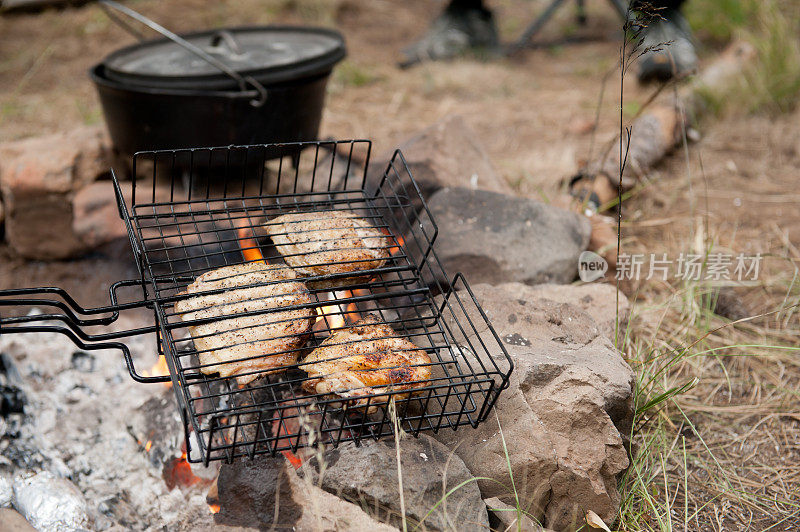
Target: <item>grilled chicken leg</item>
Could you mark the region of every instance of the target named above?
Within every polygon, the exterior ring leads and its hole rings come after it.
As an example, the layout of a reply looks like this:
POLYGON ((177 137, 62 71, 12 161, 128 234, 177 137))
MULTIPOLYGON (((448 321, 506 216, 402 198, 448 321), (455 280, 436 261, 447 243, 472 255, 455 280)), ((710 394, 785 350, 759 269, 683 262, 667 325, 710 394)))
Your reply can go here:
POLYGON ((301 366, 309 375, 310 379, 303 383, 303 388, 310 393, 333 394, 346 398, 359 398, 355 404, 365 405, 364 396, 388 391, 411 390, 426 386, 431 374, 430 365, 431 359, 425 352, 406 339, 400 338, 388 324, 381 322, 374 314, 369 314, 349 328, 338 331, 324 341, 305 358, 301 366))

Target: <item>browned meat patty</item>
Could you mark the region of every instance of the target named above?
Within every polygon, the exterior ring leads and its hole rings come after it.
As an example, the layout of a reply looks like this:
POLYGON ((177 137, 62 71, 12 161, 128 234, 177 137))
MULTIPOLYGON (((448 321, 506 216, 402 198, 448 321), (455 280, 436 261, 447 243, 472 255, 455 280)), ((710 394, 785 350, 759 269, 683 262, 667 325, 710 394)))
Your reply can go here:
POLYGON ((181 314, 184 321, 208 318, 220 318, 207 323, 188 326, 202 367, 201 372, 208 374, 218 373, 223 377, 236 377, 239 384, 247 384, 261 375, 253 372, 275 372, 296 362, 300 349, 307 340, 317 314, 313 308, 280 310, 291 306, 311 303, 312 299, 307 288, 290 269, 284 266, 251 262, 244 264, 228 266, 206 272, 188 286, 185 294, 198 294, 217 289, 226 289, 220 293, 195 296, 176 302, 175 311, 181 314), (240 313, 260 310, 269 311, 262 314, 230 317, 240 313), (248 286, 261 283, 270 283, 260 286, 248 286))
MULTIPOLYGON (((389 250, 390 240, 383 232, 371 226, 369 222, 352 213, 337 211, 323 211, 308 213, 293 213, 280 216, 268 222, 266 228, 278 250, 283 256, 286 263, 302 276, 320 276, 341 273, 354 273, 382 267, 390 256, 389 250)), ((310 282, 309 286, 317 288, 331 288, 368 279, 362 276, 355 279, 351 277, 344 277, 331 280, 310 282)))

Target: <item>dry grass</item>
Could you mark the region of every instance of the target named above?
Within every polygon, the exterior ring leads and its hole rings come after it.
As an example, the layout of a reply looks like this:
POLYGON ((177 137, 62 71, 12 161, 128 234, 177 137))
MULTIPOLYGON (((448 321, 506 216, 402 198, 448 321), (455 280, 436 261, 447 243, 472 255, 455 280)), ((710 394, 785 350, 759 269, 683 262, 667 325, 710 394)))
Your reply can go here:
POLYGON ((621 346, 638 376, 632 467, 622 482, 623 501, 618 526, 621 530, 800 530, 800 409, 797 404, 800 381, 798 294, 797 216, 789 206, 795 201, 784 192, 793 188, 779 174, 794 163, 784 159, 785 126, 797 118, 788 114, 773 122, 763 116, 726 121, 715 129, 734 128, 736 134, 713 135, 696 146, 685 146, 633 194, 624 206, 622 252, 666 254, 674 259, 681 253, 761 253, 764 257, 758 281, 641 281, 621 287, 636 300, 633 324, 621 346), (717 294, 723 286, 733 287, 741 299, 739 310, 749 317, 732 322, 715 313, 717 294), (704 167, 703 160, 709 149, 716 150, 714 166, 704 167), (739 150, 739 139, 745 143, 747 151, 739 150))
POLYGON ((622 530, 756 530, 795 530, 800 524, 800 471, 797 459, 800 454, 800 411, 797 407, 797 391, 800 378, 800 350, 792 339, 798 335, 797 321, 777 326, 776 321, 788 313, 775 314, 733 324, 711 313, 709 287, 691 285, 647 294, 643 299, 655 301, 646 309, 647 303, 640 303, 641 314, 624 346, 638 375, 637 412, 638 432, 633 436, 636 447, 634 464, 623 486, 624 500, 620 523, 622 530))

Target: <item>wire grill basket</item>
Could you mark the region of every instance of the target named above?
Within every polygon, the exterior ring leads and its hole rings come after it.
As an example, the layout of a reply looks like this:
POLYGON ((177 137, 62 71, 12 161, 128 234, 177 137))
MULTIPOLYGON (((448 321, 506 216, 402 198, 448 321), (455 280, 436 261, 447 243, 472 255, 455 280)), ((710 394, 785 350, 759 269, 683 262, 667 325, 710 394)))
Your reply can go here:
MULTIPOLYGON (((29 295, 55 294, 63 300, 31 300, 58 308, 63 312, 43 316, 67 324, 57 329, 89 349, 116 347, 124 352, 132 376, 144 383, 161 379, 139 375, 120 336, 156 332, 160 354, 165 357, 184 422, 190 461, 233 460, 241 456, 292 451, 320 443, 330 445, 393 434, 392 413, 396 412, 400 427, 413 434, 481 423, 508 382, 513 363, 460 273, 449 284, 433 249, 438 229, 399 150, 382 173, 368 172, 371 142, 354 140, 139 152, 134 158, 130 198, 123 194, 123 185, 114 175, 114 184, 141 278, 111 286, 111 306, 85 310, 60 289, 22 289, 0 292, 0 305, 30 304, 29 295), (382 336, 423 354, 424 377, 411 376, 407 386, 357 384, 335 390, 315 388, 313 383, 332 375, 311 375, 306 356, 328 338, 346 333, 365 316, 382 327, 382 336), (189 288, 204 273, 244 263, 287 269, 287 262, 305 286, 301 297, 291 297, 279 305, 229 304, 222 321, 218 312, 188 314, 181 305, 200 296, 189 288), (259 324, 287 321, 300 312, 314 321, 301 336, 284 332, 281 350, 267 353, 284 361, 267 370, 257 364, 267 354, 253 333, 259 324), (82 328, 114 322, 119 311, 138 306, 152 308, 155 325, 131 331, 90 335, 82 328), (324 220, 327 228, 343 231, 347 216, 361 219, 373 238, 352 239, 349 246, 312 225, 278 223, 285 214, 324 220), (117 290, 138 285, 142 297, 121 304, 117 290), (232 361, 244 369, 225 378, 220 373, 232 361), (303 241, 311 247, 281 245, 280 237, 303 241), (224 364, 206 355, 228 349, 224 364), (379 254, 380 260, 369 260, 354 250, 379 254), (200 332, 209 323, 226 334, 200 332), (220 345, 221 338, 238 338, 235 343, 220 345), (214 348, 199 339, 214 336, 214 348)), ((236 292, 279 294, 286 282, 256 277, 235 285, 236 292)), ((4 333, 54 330, 53 325, 29 324, 42 316, 0 319, 4 333)), ((381 356, 351 338, 340 343, 342 367, 352 367, 349 354, 355 350, 381 356)), ((204 288, 201 297, 231 295, 231 286, 204 288)), ((405 369, 378 364, 375 372, 405 369)))

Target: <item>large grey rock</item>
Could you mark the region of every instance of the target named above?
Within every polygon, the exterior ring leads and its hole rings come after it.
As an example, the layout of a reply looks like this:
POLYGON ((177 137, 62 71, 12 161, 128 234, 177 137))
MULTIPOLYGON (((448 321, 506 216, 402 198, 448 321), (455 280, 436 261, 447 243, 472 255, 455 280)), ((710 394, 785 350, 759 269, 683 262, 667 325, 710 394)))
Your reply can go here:
POLYGON ((0 473, 0 508, 10 507, 12 505, 14 496, 13 493, 13 485, 10 477, 4 473, 0 473))
POLYGON ((331 530, 345 532, 389 532, 397 530, 373 519, 359 507, 330 494, 311 483, 309 479, 302 479, 283 457, 260 456, 252 460, 240 460, 231 464, 222 464, 217 482, 217 498, 213 501, 221 506, 221 511, 214 516, 216 524, 270 530, 287 530, 306 531, 331 530))
MULTIPOLYGON (((395 442, 390 440, 364 441, 358 448, 351 442, 325 452, 323 459, 325 465, 320 486, 327 491, 354 502, 360 502, 368 507, 380 509, 385 520, 399 527, 401 511, 398 482, 395 442)), ((402 473, 406 515, 410 522, 415 524, 422 520, 447 491, 473 477, 460 458, 449 449, 429 436, 421 434, 419 438, 403 437, 400 442, 402 473)), ((423 521, 422 529, 432 530, 485 531, 488 527, 487 511, 476 483, 471 481, 454 492, 423 521)), ((319 462, 315 460, 300 468, 306 475, 318 480, 319 462)))
POLYGON ((572 281, 577 273, 578 257, 588 244, 591 226, 585 217, 534 200, 485 191, 460 188, 448 188, 438 191, 428 202, 432 217, 439 229, 435 249, 449 275, 461 271, 471 283, 485 282, 492 284, 511 281, 533 284, 549 282, 564 283, 572 281))
MULTIPOLYGON (((515 364, 509 388, 500 395, 493 415, 475 430, 440 432, 436 437, 460 456, 474 476, 491 478, 501 482, 480 481, 483 498, 497 497, 507 504, 514 503, 506 457, 508 453, 518 495, 524 507, 548 527, 557 530, 573 530, 579 527, 585 511, 592 510, 608 521, 613 521, 620 501, 616 479, 629 465, 623 435, 629 434, 632 417, 633 373, 621 355, 601 332, 601 328, 588 313, 577 306, 539 297, 536 288, 517 283, 476 285, 473 290, 515 364)), ((486 328, 479 335, 488 346, 494 341, 486 328)), ((502 357, 496 350, 491 356, 502 357)))
MULTIPOLYGON (((461 187, 511 193, 512 189, 502 177, 497 174, 477 135, 459 115, 450 115, 425 129, 413 137, 401 143, 399 147, 411 173, 421 189, 422 195, 427 198, 438 190, 445 187, 461 187)), ((391 159, 390 154, 373 161, 370 165, 370 180, 376 185, 391 159)), ((404 171, 399 162, 396 167, 399 173, 404 171)))

